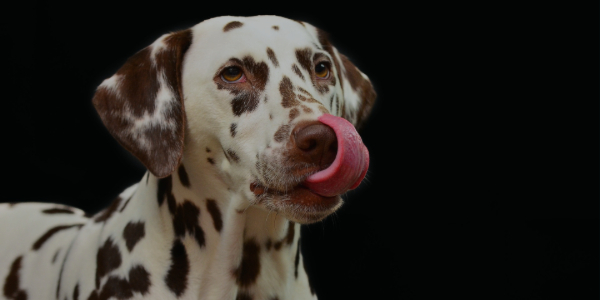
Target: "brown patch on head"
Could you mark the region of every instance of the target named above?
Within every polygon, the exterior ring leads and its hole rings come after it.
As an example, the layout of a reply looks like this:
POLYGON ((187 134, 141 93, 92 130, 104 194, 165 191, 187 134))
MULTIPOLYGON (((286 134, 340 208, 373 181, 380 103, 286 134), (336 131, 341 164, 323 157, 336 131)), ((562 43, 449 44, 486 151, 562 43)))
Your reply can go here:
POLYGON ((250 88, 234 84, 224 83, 221 78, 220 73, 215 75, 214 80, 218 89, 224 89, 229 91, 234 97, 231 103, 233 112, 235 116, 239 116, 244 113, 248 113, 254 111, 257 107, 259 103, 259 98, 265 87, 269 77, 269 68, 265 62, 255 62, 251 56, 246 56, 241 60, 233 58, 230 61, 242 66, 245 71, 246 76, 248 76, 252 85, 250 88))
POLYGON ((273 28, 273 29, 277 31, 279 30, 279 26, 275 26, 277 25, 271 27, 273 28))
POLYGON ((284 108, 288 108, 299 105, 300 101, 296 100, 296 95, 293 90, 293 85, 291 81, 287 76, 283 76, 279 89, 282 96, 282 105, 284 108))
POLYGON ((308 98, 315 98, 310 93, 301 87, 297 87, 298 91, 303 93, 307 95, 308 96, 310 97, 308 98))
POLYGON ((243 26, 243 23, 242 23, 238 21, 233 21, 228 23, 224 26, 223 31, 225 32, 229 31, 233 29, 238 28, 243 26))
POLYGON ((20 256, 15 259, 11 265, 9 273, 6 277, 3 289, 4 296, 8 299, 21 300, 27 300, 28 297, 26 292, 19 287, 20 285, 19 270, 20 272, 22 261, 22 256, 20 256))
POLYGON ((289 137, 290 129, 291 131, 291 126, 288 124, 283 124, 285 125, 281 125, 274 135, 274 140, 277 142, 281 142, 285 140, 289 137))
POLYGON ((301 66, 302 67, 309 73, 307 74, 312 74, 312 63, 313 65, 312 58, 312 50, 309 48, 306 48, 302 49, 297 49, 295 52, 296 58, 301 66))
POLYGON ((236 123, 232 123, 230 127, 230 133, 232 137, 235 137, 237 132, 236 131, 237 125, 236 123))
POLYGON ((186 250, 184 246, 180 240, 176 239, 173 244, 171 251, 171 265, 165 277, 165 283, 169 288, 177 297, 181 296, 187 287, 187 281, 190 268, 190 264, 186 250))
POLYGON ((213 158, 208 157, 207 160, 211 165, 214 165, 215 163, 213 159, 213 158))
POLYGON ((70 209, 64 208, 52 208, 50 209, 46 209, 42 211, 42 213, 47 214, 74 214, 74 211, 70 209))
POLYGON ((324 114, 328 114, 331 113, 323 106, 321 104, 318 108, 320 109, 318 110, 324 114))
POLYGON ((207 147, 206 148, 206 152, 209 153, 212 151, 207 147))
POLYGON ((260 272, 260 248, 254 239, 250 239, 244 243, 243 248, 242 260, 238 268, 233 271, 233 275, 236 279, 237 284, 241 287, 244 288, 248 287, 254 283, 255 283, 258 276, 260 272))
POLYGON ((151 285, 150 278, 150 273, 142 266, 138 265, 131 268, 129 272, 129 283, 131 287, 132 291, 141 293, 143 295, 147 294, 151 285))
POLYGON ((75 227, 80 228, 85 224, 75 224, 71 225, 67 225, 57 226, 52 228, 45 232, 44 236, 43 234, 33 245, 31 249, 35 251, 40 249, 46 241, 50 239, 53 235, 60 231, 72 228, 75 227))
POLYGON ((122 146, 134 155, 157 177, 164 177, 170 174, 179 163, 183 150, 185 119, 181 81, 181 73, 183 56, 191 44, 193 32, 189 29, 171 34, 162 41, 166 45, 152 56, 153 45, 148 47, 135 54, 123 65, 106 85, 100 85, 92 101, 104 124, 110 132, 122 146), (152 115, 157 107, 156 100, 158 93, 161 88, 167 89, 172 97, 163 104, 167 108, 161 110, 161 119, 167 120, 173 126, 165 126, 166 121, 150 123, 141 127, 135 127, 136 121, 146 115, 152 115))
POLYGON ((290 121, 294 120, 300 113, 299 109, 297 108, 293 108, 292 110, 291 108, 289 115, 290 121))
POLYGON ((236 152, 231 149, 227 149, 227 151, 225 153, 228 160, 231 161, 238 163, 240 159, 236 152))
POLYGON ((276 68, 277 66, 278 68, 279 64, 274 52, 271 48, 267 48, 267 53, 268 57, 276 68))
POLYGON ((305 27, 305 25, 302 21, 296 20, 292 20, 300 24, 304 27, 305 27))
POLYGON ((293 64, 292 69, 296 75, 297 75, 304 81, 305 79, 301 71, 296 64, 293 64))
POLYGON ((126 243, 126 247, 128 248, 129 252, 131 252, 135 246, 145 235, 145 226, 144 222, 140 221, 138 222, 128 222, 123 231, 122 235, 126 243))
POLYGON ((120 205, 122 199, 121 197, 117 197, 117 198, 113 200, 110 206, 101 212, 95 217, 94 222, 98 223, 106 221, 113 215, 120 205))
POLYGON ((178 174, 180 181, 183 186, 188 188, 190 187, 190 183, 188 175, 185 169, 183 164, 181 164, 178 169, 178 174))
POLYGON ((212 217, 214 226, 217 231, 220 232, 223 224, 222 221, 221 213, 215 200, 209 199, 206 200, 207 209, 212 217))
POLYGON ((113 243, 112 238, 109 237, 105 242, 103 246, 98 249, 97 255, 96 259, 97 259, 96 275, 95 279, 96 289, 99 289, 101 279, 106 275, 113 270, 117 269, 121 264, 121 255, 119 249, 117 245, 113 243))
POLYGON ((304 105, 301 105, 302 108, 305 113, 311 113, 313 112, 312 109, 304 105))

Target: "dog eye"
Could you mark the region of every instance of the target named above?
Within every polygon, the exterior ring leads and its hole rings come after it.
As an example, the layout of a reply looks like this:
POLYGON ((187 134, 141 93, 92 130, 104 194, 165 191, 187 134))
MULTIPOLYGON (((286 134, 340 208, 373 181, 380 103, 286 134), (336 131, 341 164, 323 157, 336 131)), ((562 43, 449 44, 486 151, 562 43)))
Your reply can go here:
POLYGON ((224 81, 229 82, 234 82, 239 80, 242 78, 243 74, 242 70, 238 67, 233 66, 227 68, 222 72, 221 76, 224 81))
POLYGON ((323 79, 329 78, 328 77, 330 72, 329 71, 329 67, 327 63, 321 62, 322 63, 318 63, 315 67, 315 72, 317 77, 323 79))

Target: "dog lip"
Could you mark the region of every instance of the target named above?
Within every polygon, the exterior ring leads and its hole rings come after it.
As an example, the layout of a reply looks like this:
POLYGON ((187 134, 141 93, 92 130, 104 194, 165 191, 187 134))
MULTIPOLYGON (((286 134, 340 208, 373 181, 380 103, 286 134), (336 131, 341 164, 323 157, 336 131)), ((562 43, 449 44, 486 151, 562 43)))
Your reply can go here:
POLYGON ((250 190, 258 197, 269 195, 285 196, 289 197, 289 200, 281 201, 284 204, 298 205, 309 208, 315 212, 322 212, 327 211, 336 206, 339 201, 339 195, 331 196, 323 196, 313 191, 302 183, 295 186, 286 191, 282 191, 266 187, 260 183, 252 182, 250 185, 250 190))

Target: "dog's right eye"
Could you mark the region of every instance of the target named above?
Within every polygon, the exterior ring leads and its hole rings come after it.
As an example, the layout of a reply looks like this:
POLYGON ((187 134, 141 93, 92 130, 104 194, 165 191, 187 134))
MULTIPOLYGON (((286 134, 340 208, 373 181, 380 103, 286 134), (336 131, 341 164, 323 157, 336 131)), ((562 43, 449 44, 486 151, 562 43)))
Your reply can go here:
POLYGON ((232 66, 234 67, 229 67, 224 70, 221 75, 222 79, 227 82, 234 82, 238 81, 242 79, 243 74, 242 70, 238 67, 232 66))

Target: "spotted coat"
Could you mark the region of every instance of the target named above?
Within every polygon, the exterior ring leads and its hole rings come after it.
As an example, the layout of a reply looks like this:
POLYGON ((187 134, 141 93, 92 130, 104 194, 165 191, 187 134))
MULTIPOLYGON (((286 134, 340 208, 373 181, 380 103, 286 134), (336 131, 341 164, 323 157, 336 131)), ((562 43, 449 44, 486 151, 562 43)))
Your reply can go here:
POLYGON ((104 124, 119 143, 137 157, 149 169, 140 182, 126 189, 104 210, 90 217, 78 209, 55 204, 36 203, 0 204, 0 299, 24 300, 29 299, 91 300, 110 299, 317 299, 304 269, 300 245, 300 224, 319 222, 342 205, 341 197, 333 197, 328 206, 310 205, 295 198, 289 191, 303 178, 297 170, 314 168, 309 164, 298 166, 289 145, 297 124, 313 121, 325 113, 343 117, 358 127, 368 115, 375 99, 375 93, 368 78, 330 44, 325 33, 309 24, 273 16, 221 17, 207 20, 189 29, 164 35, 129 59, 117 72, 98 86, 93 102, 104 124), (224 70, 242 70, 243 77, 235 82, 224 79, 224 70), (316 76, 315 68, 321 63, 327 70, 327 76, 316 76))

